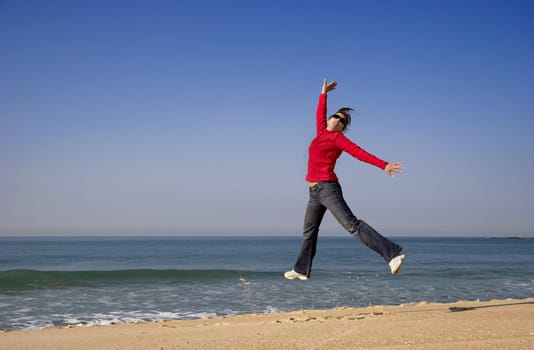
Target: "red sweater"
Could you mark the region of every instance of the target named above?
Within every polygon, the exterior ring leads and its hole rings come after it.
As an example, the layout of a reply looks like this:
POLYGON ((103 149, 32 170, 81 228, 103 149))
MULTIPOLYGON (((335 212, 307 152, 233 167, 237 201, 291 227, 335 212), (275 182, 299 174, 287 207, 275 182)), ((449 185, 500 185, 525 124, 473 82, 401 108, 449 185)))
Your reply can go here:
POLYGON ((334 131, 329 131, 326 129, 327 125, 326 116, 327 94, 320 94, 316 117, 317 136, 312 141, 309 148, 308 172, 306 178, 307 182, 334 181, 339 181, 334 171, 337 160, 343 151, 347 152, 359 160, 376 166, 382 169, 384 169, 388 163, 367 152, 356 144, 351 141, 340 132, 334 131))

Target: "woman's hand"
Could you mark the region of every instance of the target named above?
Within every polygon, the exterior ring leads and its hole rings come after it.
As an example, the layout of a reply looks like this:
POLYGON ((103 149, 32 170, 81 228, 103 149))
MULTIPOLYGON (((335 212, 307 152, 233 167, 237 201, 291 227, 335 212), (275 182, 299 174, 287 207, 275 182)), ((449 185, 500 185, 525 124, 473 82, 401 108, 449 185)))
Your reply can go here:
POLYGON ((337 85, 337 82, 335 81, 333 81, 327 84, 327 80, 325 78, 324 80, 322 90, 322 94, 325 94, 335 89, 337 85))
POLYGON ((388 163, 384 169, 384 170, 389 176, 393 176, 394 173, 400 173, 403 171, 403 167, 401 163, 388 163))

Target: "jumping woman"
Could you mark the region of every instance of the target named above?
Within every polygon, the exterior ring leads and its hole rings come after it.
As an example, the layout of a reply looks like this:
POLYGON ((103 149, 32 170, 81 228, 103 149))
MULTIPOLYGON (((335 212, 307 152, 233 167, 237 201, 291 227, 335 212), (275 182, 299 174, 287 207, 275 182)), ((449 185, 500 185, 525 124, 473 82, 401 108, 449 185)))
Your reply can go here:
POLYGON ((313 259, 315 255, 320 224, 327 209, 331 212, 336 219, 348 232, 357 237, 367 246, 382 256, 389 265, 392 274, 397 275, 405 256, 400 254, 402 247, 383 236, 365 222, 354 215, 343 198, 342 190, 334 170, 337 160, 344 151, 361 161, 366 162, 383 170, 389 175, 402 172, 403 168, 401 163, 388 163, 367 152, 362 148, 348 139, 344 134, 347 130, 351 122, 351 108, 342 108, 327 118, 327 94, 336 88, 338 82, 327 83, 325 78, 319 99, 316 116, 316 136, 312 141, 309 147, 308 171, 306 178, 309 184, 309 199, 304 220, 303 237, 300 253, 293 269, 284 274, 285 278, 292 279, 306 280, 310 277, 313 259))

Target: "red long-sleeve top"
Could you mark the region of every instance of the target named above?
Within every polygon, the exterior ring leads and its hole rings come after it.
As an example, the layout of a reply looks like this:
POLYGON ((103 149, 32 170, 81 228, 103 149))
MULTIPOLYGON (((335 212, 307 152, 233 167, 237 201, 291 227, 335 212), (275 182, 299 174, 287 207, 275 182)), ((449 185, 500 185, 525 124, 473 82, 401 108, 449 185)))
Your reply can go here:
POLYGON ((384 169, 388 163, 369 153, 351 141, 340 132, 327 130, 327 123, 326 119, 327 107, 327 94, 320 94, 316 115, 316 119, 317 135, 312 141, 309 147, 309 151, 308 170, 306 178, 307 182, 334 181, 339 181, 334 171, 337 160, 343 151, 347 152, 359 160, 376 166, 382 169, 384 169))

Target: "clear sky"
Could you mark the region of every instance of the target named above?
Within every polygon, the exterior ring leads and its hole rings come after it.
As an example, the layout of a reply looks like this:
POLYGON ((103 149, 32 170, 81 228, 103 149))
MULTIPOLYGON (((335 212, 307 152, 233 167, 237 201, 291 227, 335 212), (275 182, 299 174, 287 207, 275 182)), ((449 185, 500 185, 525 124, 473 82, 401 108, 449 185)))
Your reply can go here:
MULTIPOLYGON (((352 211, 386 235, 534 235, 534 1, 276 1, 142 1, 0 0, 0 235, 300 235, 308 194, 305 179, 308 145, 314 135, 315 110, 323 79, 338 80, 338 88, 329 95, 329 111, 348 105, 359 111, 347 136, 363 148, 387 161, 401 161, 406 171, 390 179, 383 171, 343 154, 336 169, 352 211)), ((328 214, 321 232, 325 235, 347 234, 328 214)))

